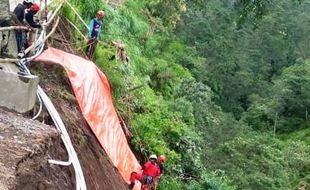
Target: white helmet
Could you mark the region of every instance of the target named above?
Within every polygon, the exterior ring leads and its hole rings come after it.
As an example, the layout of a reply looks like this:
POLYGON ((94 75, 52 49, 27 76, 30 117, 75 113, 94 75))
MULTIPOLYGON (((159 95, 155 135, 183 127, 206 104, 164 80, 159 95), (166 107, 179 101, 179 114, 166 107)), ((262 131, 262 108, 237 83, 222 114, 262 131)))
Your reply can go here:
POLYGON ((157 156, 154 154, 149 157, 150 160, 153 159, 157 160, 157 156))
POLYGON ((24 2, 29 3, 34 3, 34 0, 24 0, 24 2))

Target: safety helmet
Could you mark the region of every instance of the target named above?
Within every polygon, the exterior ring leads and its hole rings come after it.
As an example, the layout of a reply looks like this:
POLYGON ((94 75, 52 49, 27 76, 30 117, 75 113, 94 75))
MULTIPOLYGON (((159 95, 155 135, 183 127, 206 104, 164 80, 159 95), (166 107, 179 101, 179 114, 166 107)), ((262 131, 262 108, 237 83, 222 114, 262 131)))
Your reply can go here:
POLYGON ((25 3, 32 3, 30 4, 34 3, 34 0, 24 0, 25 3))
POLYGON ((150 156, 149 159, 152 160, 157 160, 157 156, 154 154, 150 156))
POLYGON ((105 12, 103 10, 99 10, 97 13, 98 16, 100 17, 104 17, 105 16, 105 12))
POLYGON ((31 5, 33 6, 30 7, 30 9, 33 13, 37 13, 40 9, 39 5, 35 3, 31 5))
POLYGON ((160 161, 158 162, 164 163, 166 161, 166 157, 164 155, 160 155, 158 159, 160 161))

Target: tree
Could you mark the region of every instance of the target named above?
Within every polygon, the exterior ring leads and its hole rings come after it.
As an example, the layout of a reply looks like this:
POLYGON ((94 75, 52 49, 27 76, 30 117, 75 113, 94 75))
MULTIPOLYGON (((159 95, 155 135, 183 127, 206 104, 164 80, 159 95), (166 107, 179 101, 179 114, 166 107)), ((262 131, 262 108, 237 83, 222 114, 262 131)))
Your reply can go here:
POLYGON ((162 19, 164 26, 168 29, 174 29, 177 23, 180 19, 181 15, 186 9, 186 5, 184 0, 173 0, 169 1, 161 0, 157 0, 155 1, 151 1, 149 5, 148 6, 152 13, 154 17, 159 17, 162 19))
POLYGON ((273 138, 267 134, 261 134, 249 133, 249 134, 240 136, 223 144, 214 150, 212 158, 209 163, 209 167, 213 169, 219 169, 225 171, 225 174, 236 184, 238 189, 250 190, 255 189, 267 190, 292 189, 289 178, 290 171, 288 166, 288 162, 286 161, 282 150, 283 148, 279 140, 273 138))
MULTIPOLYGON (((248 19, 249 19, 253 20, 254 24, 258 24, 257 23, 262 17, 266 15, 271 11, 271 7, 275 6, 279 6, 278 5, 279 2, 276 0, 268 0, 270 1, 262 0, 236 0, 235 2, 235 6, 238 11, 239 16, 238 23, 240 25, 244 24, 244 22, 248 19)), ((296 2, 300 4, 305 0, 292 0, 292 2, 296 2)))

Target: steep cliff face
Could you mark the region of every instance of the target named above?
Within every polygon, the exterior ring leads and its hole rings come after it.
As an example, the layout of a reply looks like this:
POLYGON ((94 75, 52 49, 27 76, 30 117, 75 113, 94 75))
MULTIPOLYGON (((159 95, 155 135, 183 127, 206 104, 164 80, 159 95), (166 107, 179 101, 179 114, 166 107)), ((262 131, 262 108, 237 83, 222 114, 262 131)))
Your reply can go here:
MULTIPOLYGON (((87 188, 91 190, 123 190, 127 189, 126 185, 116 168, 114 167, 109 158, 99 143, 81 114, 75 98, 71 90, 70 84, 67 77, 65 76, 63 68, 57 65, 45 65, 37 64, 32 66, 32 70, 38 75, 40 76, 41 86, 50 97, 55 106, 62 118, 71 138, 71 140, 78 155, 86 181, 87 188)), ((40 118, 46 122, 50 122, 49 115, 44 118, 40 118)), ((47 115, 43 113, 42 116, 47 115)))

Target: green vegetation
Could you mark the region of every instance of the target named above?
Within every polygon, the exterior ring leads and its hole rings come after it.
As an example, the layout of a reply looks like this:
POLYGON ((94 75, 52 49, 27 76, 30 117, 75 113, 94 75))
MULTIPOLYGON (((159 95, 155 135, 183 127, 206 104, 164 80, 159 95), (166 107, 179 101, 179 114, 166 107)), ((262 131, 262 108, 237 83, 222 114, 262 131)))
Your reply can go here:
MULTIPOLYGON (((214 0, 205 1, 157 0, 127 0, 123 6, 114 8, 99 0, 90 1, 80 0, 71 0, 85 20, 90 20, 97 10, 103 8, 107 13, 104 32, 101 37, 102 43, 98 46, 95 61, 107 75, 111 82, 116 105, 121 115, 128 124, 133 135, 131 142, 135 152, 145 160, 150 153, 164 154, 168 157, 167 171, 160 185, 159 190, 189 189, 231 190, 236 189, 248 190, 297 189, 303 184, 309 188, 310 180, 310 143, 309 136, 310 76, 309 21, 310 1, 274 0, 270 1, 214 0), (127 64, 110 59, 116 50, 108 43, 118 39, 124 42, 131 61, 127 64)), ((65 7, 64 14, 74 22, 74 15, 65 7)))

